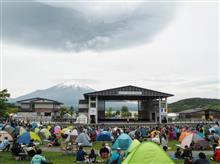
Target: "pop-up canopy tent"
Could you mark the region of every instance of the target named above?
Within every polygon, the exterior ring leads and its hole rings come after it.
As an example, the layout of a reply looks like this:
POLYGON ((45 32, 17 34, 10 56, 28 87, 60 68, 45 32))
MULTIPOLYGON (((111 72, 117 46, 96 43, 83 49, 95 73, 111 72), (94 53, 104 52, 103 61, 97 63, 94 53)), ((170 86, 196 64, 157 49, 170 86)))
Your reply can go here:
POLYGON ((130 136, 128 134, 122 133, 116 140, 112 147, 113 151, 114 150, 118 148, 120 148, 122 150, 127 150, 132 142, 132 140, 130 136))
POLYGON ((136 149, 133 150, 123 162, 122 164, 158 164, 174 164, 174 163, 166 153, 163 149, 156 144, 152 142, 143 142, 137 146, 136 149))

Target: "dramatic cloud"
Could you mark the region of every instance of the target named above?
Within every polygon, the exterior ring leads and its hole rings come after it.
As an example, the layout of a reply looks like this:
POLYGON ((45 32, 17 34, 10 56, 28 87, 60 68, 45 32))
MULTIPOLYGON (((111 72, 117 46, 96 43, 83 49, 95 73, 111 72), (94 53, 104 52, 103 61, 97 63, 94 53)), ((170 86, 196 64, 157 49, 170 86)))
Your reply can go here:
POLYGON ((12 43, 36 47, 56 50, 73 51, 93 50, 98 51, 123 48, 143 44, 149 41, 169 23, 172 18, 175 7, 175 3, 145 3, 137 2, 124 4, 126 3, 92 2, 88 3, 82 2, 68 3, 60 2, 54 3, 47 1, 14 2, 12 2, 4 2, 3 11, 3 38, 6 43, 12 43))

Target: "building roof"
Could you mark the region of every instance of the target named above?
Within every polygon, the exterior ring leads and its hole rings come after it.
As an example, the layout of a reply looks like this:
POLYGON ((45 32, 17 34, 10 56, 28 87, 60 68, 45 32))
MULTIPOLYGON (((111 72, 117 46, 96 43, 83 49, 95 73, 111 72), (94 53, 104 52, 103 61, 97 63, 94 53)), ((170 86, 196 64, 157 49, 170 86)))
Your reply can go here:
POLYGON ((116 88, 109 89, 98 91, 87 93, 84 94, 85 97, 93 96, 104 97, 125 97, 123 98, 128 97, 126 98, 133 97, 143 97, 166 98, 174 95, 166 93, 165 93, 148 89, 134 86, 130 85, 129 86, 125 86, 116 88))
POLYGON ((16 102, 21 104, 22 103, 34 103, 32 102, 37 103, 50 103, 59 104, 63 104, 63 103, 53 100, 44 98, 36 97, 37 98, 26 99, 18 101, 16 102))
POLYGON ((195 109, 190 109, 179 112, 177 113, 182 114, 188 114, 200 112, 205 111, 209 111, 220 112, 220 111, 215 109, 211 109, 197 108, 193 108, 195 109))

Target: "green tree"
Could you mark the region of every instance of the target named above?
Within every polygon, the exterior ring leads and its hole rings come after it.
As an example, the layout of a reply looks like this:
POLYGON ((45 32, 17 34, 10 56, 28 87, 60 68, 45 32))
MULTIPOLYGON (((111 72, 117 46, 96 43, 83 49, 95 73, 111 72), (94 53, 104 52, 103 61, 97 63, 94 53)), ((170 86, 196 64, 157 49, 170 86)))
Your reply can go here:
POLYGON ((116 110, 115 115, 120 115, 121 111, 120 113, 120 110, 116 110))
POLYGON ((110 108, 112 107, 108 108, 106 115, 106 117, 110 117, 108 118, 112 117, 112 108, 110 108))
POLYGON ((121 113, 127 113, 128 111, 128 107, 126 106, 122 106, 121 111, 121 113))
POLYGON ((61 107, 60 110, 60 115, 62 118, 64 114, 68 113, 69 110, 65 107, 61 107))
POLYGON ((138 118, 138 113, 134 113, 134 118, 138 118))
POLYGON ((10 94, 9 94, 7 89, 3 89, 5 90, 0 91, 0 115, 4 117, 8 115, 7 110, 8 106, 7 102, 9 97, 10 97, 10 94))
POLYGON ((71 106, 70 109, 70 114, 73 115, 74 111, 75 111, 73 106, 71 106))
POLYGON ((121 117, 128 117, 132 115, 129 111, 128 107, 126 106, 122 106, 121 111, 121 117))

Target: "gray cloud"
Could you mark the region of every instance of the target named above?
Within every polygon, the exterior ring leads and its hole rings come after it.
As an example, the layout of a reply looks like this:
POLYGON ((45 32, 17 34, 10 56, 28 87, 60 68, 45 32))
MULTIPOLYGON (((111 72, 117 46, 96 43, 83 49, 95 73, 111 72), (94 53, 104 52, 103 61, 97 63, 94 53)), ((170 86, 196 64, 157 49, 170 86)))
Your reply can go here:
MULTIPOLYGON (((169 23, 172 18, 175 7, 174 3, 144 3, 140 4, 130 12, 124 12, 123 15, 103 14, 103 18, 100 13, 99 16, 92 14, 89 16, 90 9, 87 13, 81 12, 75 8, 53 5, 53 6, 43 3, 33 1, 20 3, 15 1, 13 2, 4 2, 3 11, 3 40, 7 43, 11 43, 40 48, 69 51, 76 51, 93 50, 98 51, 123 48, 142 44, 149 41, 169 23)), ((82 8, 88 4, 84 3, 79 5, 82 8)), ((111 13, 114 13, 114 7, 113 5, 111 13)))

